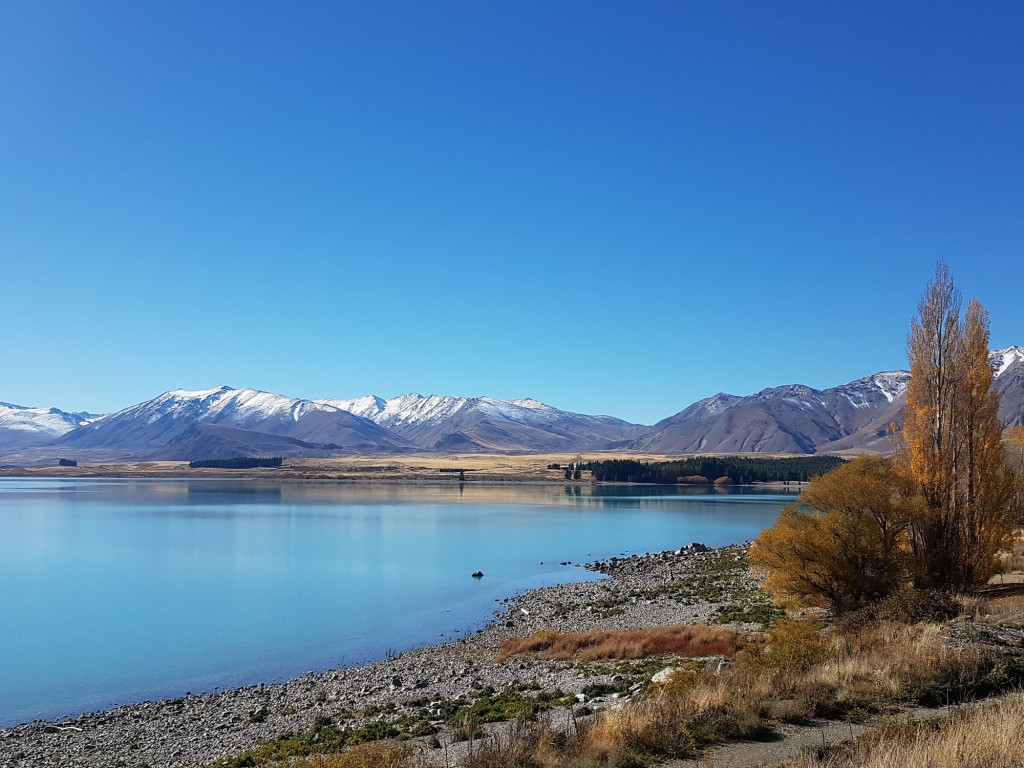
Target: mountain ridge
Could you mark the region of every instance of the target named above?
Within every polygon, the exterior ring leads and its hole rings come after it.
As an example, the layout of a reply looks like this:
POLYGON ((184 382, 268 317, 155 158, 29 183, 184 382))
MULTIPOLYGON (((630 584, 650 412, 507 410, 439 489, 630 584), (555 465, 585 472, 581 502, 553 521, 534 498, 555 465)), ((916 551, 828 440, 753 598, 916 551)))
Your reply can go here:
MULTIPOLYGON (((595 416, 565 411, 530 398, 506 400, 411 393, 387 399, 372 394, 348 400, 328 398, 303 399, 257 390, 221 386, 206 390, 170 390, 150 400, 101 416, 0 403, 0 453, 13 454, 22 450, 80 452, 141 460, 219 458, 250 454, 320 457, 360 454, 447 453, 553 453, 616 450, 663 454, 702 453, 815 453, 888 450, 886 427, 899 419, 909 379, 908 371, 883 371, 821 391, 799 383, 774 386, 744 397, 722 392, 700 400, 649 427, 609 416, 595 416)), ((1024 424, 1024 346, 991 351, 995 390, 1001 394, 1000 417, 1005 425, 1024 424)))
POLYGON ((75 413, 67 412, 54 408, 37 408, 0 402, 0 451, 12 447, 23 447, 45 443, 71 431, 97 417, 97 415, 83 412, 75 413))

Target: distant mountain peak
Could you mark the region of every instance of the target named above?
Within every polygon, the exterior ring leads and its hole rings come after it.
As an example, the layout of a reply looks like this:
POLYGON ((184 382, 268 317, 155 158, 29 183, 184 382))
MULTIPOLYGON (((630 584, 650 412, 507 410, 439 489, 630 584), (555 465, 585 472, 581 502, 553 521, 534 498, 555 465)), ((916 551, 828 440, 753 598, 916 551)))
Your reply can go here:
POLYGON ((909 380, 909 371, 887 371, 873 374, 829 390, 843 393, 850 398, 852 403, 858 408, 870 403, 870 397, 864 399, 864 395, 869 395, 876 391, 880 392, 888 403, 893 403, 900 399, 905 394, 909 380), (860 399, 855 402, 859 394, 860 399))
POLYGON ((88 422, 94 415, 85 413, 68 413, 55 408, 35 408, 0 402, 0 449, 18 448, 51 442, 88 422))
POLYGON ((990 353, 990 362, 993 366, 995 377, 999 376, 1016 363, 1024 362, 1024 347, 1018 346, 1012 346, 1004 349, 995 350, 990 353))

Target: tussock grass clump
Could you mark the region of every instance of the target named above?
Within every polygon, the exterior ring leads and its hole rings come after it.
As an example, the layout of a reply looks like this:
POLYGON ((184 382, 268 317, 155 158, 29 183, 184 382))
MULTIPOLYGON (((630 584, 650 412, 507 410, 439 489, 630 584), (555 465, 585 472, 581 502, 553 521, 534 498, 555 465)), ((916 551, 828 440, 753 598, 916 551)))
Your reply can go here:
POLYGON ((489 738, 472 751, 464 763, 465 768, 640 768, 651 765, 651 757, 691 757, 696 754, 693 743, 682 726, 686 716, 685 708, 653 707, 643 701, 619 711, 614 717, 603 714, 593 723, 579 725, 577 729, 563 730, 547 722, 517 723, 506 733, 489 738))
POLYGON ((1000 570, 1005 573, 1019 573, 1024 572, 1024 530, 1017 530, 1014 534, 1008 550, 999 554, 1000 564, 1000 570))
MULTIPOLYGON (((543 768, 544 764, 538 760, 543 743, 550 733, 549 728, 530 722, 519 722, 514 724, 504 736, 499 736, 490 740, 481 748, 472 751, 464 762, 465 768, 532 768, 543 768)), ((564 742, 559 753, 564 758, 564 742)))
POLYGON ((790 620, 782 620, 768 630, 762 641, 750 644, 745 650, 744 661, 745 665, 752 669, 786 670, 790 672, 805 671, 826 661, 830 655, 828 639, 821 633, 821 626, 813 622, 790 620))
POLYGON ((582 753, 605 763, 615 764, 621 762, 626 754, 679 758, 692 757, 695 753, 695 742, 687 730, 687 725, 697 714, 697 710, 691 701, 679 696, 656 696, 637 701, 622 709, 603 713, 585 734, 582 753))
POLYGON ((421 751, 408 746, 379 742, 358 745, 347 751, 334 754, 310 756, 297 759, 289 764, 294 768, 419 768, 426 765, 422 757, 421 751))
POLYGON ((821 755, 804 755, 786 764, 792 768, 901 768, 905 766, 927 766, 931 768, 1018 768, 1022 765, 1021 734, 1024 724, 1024 695, 1014 695, 1004 699, 961 711, 949 716, 921 722, 899 724, 878 730, 854 743, 821 755))
POLYGON ((1024 595, 1015 595, 991 600, 979 601, 974 608, 973 617, 976 622, 995 624, 1009 624, 1024 625, 1024 595))
POLYGON ((542 630, 527 638, 510 638, 502 642, 497 661, 516 655, 530 654, 540 659, 593 661, 612 660, 631 660, 657 656, 699 657, 704 656, 731 656, 736 652, 737 632, 727 629, 700 625, 662 627, 634 630, 592 630, 587 632, 561 634, 553 630, 542 630))

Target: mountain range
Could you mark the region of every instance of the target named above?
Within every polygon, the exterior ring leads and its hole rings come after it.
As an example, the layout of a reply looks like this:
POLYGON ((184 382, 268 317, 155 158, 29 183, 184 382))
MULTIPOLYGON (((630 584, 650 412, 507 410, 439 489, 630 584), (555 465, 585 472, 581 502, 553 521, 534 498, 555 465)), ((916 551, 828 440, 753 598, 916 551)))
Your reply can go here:
MULTIPOLYGON (((886 426, 899 419, 910 377, 906 370, 874 374, 824 391, 798 384, 769 388, 745 397, 722 393, 699 401, 650 427, 607 416, 592 416, 564 411, 531 399, 512 400, 409 394, 386 400, 372 395, 352 400, 291 398, 258 390, 223 387, 201 391, 175 390, 114 413, 100 415, 0 404, 0 455, 5 463, 47 463, 59 456, 87 461, 190 460, 248 455, 302 457, 419 453, 555 453, 614 450, 659 454, 706 453, 817 453, 886 452, 886 426)), ((1000 417, 1005 425, 1024 424, 1024 346, 991 352, 995 388, 1001 396, 1000 417)))

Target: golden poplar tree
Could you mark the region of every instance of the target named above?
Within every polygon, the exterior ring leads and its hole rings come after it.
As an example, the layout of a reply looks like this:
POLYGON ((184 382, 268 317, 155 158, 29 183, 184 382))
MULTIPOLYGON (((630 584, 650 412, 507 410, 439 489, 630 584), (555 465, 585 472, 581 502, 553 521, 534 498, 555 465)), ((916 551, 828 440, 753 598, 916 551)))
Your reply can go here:
POLYGON ((1003 457, 998 394, 992 390, 993 371, 989 363, 989 325, 987 311, 973 299, 962 319, 960 298, 945 263, 939 263, 934 280, 927 286, 908 340, 910 376, 902 435, 906 443, 905 461, 925 500, 925 509, 910 522, 916 586, 949 589, 967 589, 985 582, 998 568, 997 552, 1006 542, 1011 531, 1013 482, 1003 457))
POLYGON ((1013 504, 1016 524, 1024 527, 1024 425, 1015 425, 1008 432, 1005 443, 1007 464, 1013 475, 1015 487, 1013 504))

